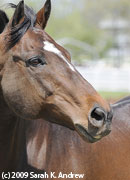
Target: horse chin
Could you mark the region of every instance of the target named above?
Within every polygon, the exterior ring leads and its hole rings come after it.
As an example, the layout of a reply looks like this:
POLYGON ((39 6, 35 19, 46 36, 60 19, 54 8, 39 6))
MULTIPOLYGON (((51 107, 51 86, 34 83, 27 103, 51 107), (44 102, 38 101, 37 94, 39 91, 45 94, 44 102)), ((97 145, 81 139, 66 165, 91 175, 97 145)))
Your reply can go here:
POLYGON ((98 141, 103 137, 101 135, 93 136, 92 135, 88 133, 87 129, 83 127, 83 126, 79 124, 75 124, 75 128, 77 132, 83 139, 84 140, 89 143, 93 143, 98 141))

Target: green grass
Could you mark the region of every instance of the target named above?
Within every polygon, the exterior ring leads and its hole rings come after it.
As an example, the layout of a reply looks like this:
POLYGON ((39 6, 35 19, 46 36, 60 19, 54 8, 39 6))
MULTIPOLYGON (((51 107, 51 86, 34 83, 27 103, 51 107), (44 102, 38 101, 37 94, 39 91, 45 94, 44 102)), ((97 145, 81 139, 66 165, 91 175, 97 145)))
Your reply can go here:
POLYGON ((105 99, 110 99, 117 100, 122 98, 126 96, 130 96, 130 93, 128 92, 108 92, 100 91, 99 94, 105 99))

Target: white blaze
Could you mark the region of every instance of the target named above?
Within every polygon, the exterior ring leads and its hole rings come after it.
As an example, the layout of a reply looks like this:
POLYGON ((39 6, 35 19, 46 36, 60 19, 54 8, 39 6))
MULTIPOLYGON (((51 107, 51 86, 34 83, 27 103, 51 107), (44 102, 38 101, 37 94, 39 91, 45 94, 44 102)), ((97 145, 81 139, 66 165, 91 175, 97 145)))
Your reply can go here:
POLYGON ((44 48, 43 46, 44 50, 46 50, 52 52, 56 54, 66 62, 71 70, 74 71, 75 71, 74 67, 72 66, 62 54, 60 50, 59 50, 54 46, 55 45, 47 41, 44 41, 46 42, 42 42, 44 43, 44 48))

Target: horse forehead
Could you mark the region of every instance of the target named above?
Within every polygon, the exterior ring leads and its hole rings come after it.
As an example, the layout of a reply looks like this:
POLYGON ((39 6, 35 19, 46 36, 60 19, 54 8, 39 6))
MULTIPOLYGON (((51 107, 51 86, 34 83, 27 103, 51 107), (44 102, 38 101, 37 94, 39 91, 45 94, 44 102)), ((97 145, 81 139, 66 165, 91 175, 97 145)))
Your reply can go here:
POLYGON ((41 42, 42 39, 43 45, 45 41, 46 44, 47 45, 46 41, 47 43, 48 41, 48 47, 50 42, 50 49, 51 47, 54 51, 54 46, 56 51, 56 49, 57 49, 63 53, 66 58, 70 61, 71 61, 71 57, 69 52, 63 47, 56 43, 45 31, 34 27, 33 30, 33 31, 36 37, 37 36, 39 35, 40 38, 39 38, 41 42), (53 43, 53 47, 52 45, 53 43))
POLYGON ((75 72, 75 69, 73 65, 69 62, 67 58, 64 54, 64 52, 62 52, 62 50, 57 47, 56 44, 55 44, 51 42, 46 40, 47 41, 43 41, 43 49, 47 51, 51 52, 55 54, 62 60, 66 63, 71 70, 75 72))
POLYGON ((75 68, 74 67, 70 62, 70 56, 68 52, 61 46, 56 43, 46 32, 40 29, 34 28, 33 27, 34 39, 37 41, 36 35, 38 37, 39 35, 40 47, 41 45, 41 41, 42 43, 43 50, 56 54, 59 58, 65 62, 71 70, 75 72, 75 68))
MULTIPOLYGON (((33 28, 33 31, 28 31, 29 37, 31 37, 31 40, 32 38, 31 44, 32 46, 32 40, 35 43, 35 45, 39 47, 39 42, 40 44, 40 49, 42 45, 43 50, 46 51, 56 54, 62 61, 68 65, 69 69, 70 69, 74 72, 76 72, 75 68, 74 67, 70 62, 70 58, 66 50, 61 46, 56 43, 47 33, 42 30, 35 28, 33 28)), ((27 38, 25 37, 26 42, 27 42, 27 38)), ((27 47, 27 45, 29 43, 25 43, 27 47)))

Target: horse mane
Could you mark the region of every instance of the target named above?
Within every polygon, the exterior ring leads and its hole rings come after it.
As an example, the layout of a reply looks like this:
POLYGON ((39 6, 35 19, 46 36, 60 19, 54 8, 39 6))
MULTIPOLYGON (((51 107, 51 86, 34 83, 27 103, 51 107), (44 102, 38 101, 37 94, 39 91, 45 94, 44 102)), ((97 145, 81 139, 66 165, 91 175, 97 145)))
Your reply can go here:
MULTIPOLYGON (((36 22, 36 15, 33 10, 33 9, 29 7, 26 4, 24 7, 24 20, 19 24, 13 27, 11 25, 10 32, 7 34, 9 38, 8 37, 8 41, 5 49, 7 51, 9 50, 17 44, 17 43, 23 36, 29 28, 34 26, 36 22)), ((15 8, 16 10, 17 6, 17 5, 11 3, 8 5, 12 8, 15 8)))
POLYGON ((114 108, 120 108, 126 105, 130 105, 130 96, 126 96, 128 97, 123 98, 111 105, 113 109, 114 108))
POLYGON ((0 35, 2 33, 5 27, 9 21, 9 20, 5 12, 1 10, 0 11, 0 35))

